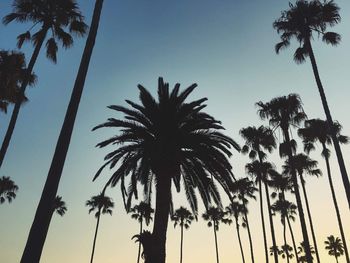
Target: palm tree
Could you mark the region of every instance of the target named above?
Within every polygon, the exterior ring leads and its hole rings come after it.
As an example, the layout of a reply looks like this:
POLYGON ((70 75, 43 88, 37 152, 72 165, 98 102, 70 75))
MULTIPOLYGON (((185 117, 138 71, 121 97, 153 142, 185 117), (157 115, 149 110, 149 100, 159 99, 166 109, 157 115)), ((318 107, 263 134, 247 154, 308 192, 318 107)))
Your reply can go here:
POLYGON ((297 178, 296 172, 294 165, 292 161, 293 155, 292 150, 292 146, 289 132, 290 126, 297 126, 307 117, 303 110, 302 103, 300 97, 296 94, 290 94, 287 96, 277 97, 266 103, 261 102, 255 103, 259 108, 258 113, 262 119, 268 119, 270 124, 275 131, 277 128, 281 128, 284 139, 284 143, 288 158, 290 160, 292 169, 291 170, 291 177, 293 184, 295 194, 297 203, 299 217, 302 229, 303 239, 306 245, 306 252, 307 262, 310 263, 312 262, 311 252, 309 250, 309 239, 300 195, 297 178))
POLYGON ((61 196, 56 196, 55 200, 54 198, 53 211, 56 212, 58 215, 63 216, 65 215, 63 214, 65 214, 67 210, 66 203, 63 201, 61 196))
MULTIPOLYGON (((276 147, 276 143, 275 138, 272 131, 268 127, 261 126, 257 128, 253 126, 249 126, 240 130, 241 135, 245 141, 245 144, 242 148, 242 153, 245 154, 249 153, 250 159, 254 160, 258 158, 258 161, 255 161, 255 166, 257 167, 263 163, 266 158, 266 153, 263 151, 268 151, 270 154, 276 147)), ((269 261, 268 249, 263 209, 262 186, 262 182, 266 183, 265 184, 265 190, 268 195, 268 191, 266 181, 263 180, 264 176, 258 169, 255 174, 256 176, 256 183, 258 184, 260 205, 260 210, 264 241, 265 251, 265 257, 266 263, 270 262, 269 261)), ((273 222, 270 217, 270 224, 273 246, 276 246, 275 236, 273 222)), ((275 263, 278 262, 278 256, 277 251, 274 255, 275 263)), ((270 214, 270 205, 268 204, 269 212, 269 216, 270 214)), ((269 203, 269 199, 266 201, 269 203)))
POLYGON ((288 263, 290 258, 291 260, 294 256, 292 252, 293 248, 287 244, 286 244, 282 246, 281 245, 281 249, 279 253, 282 257, 283 259, 287 259, 287 261, 288 263))
MULTIPOLYGON (((322 147, 322 155, 324 158, 326 163, 328 179, 331 191, 333 202, 335 209, 337 217, 338 225, 340 230, 341 236, 343 242, 346 259, 350 263, 350 259, 347 247, 346 239, 344 231, 339 208, 336 196, 331 173, 331 169, 329 161, 330 155, 330 151, 327 146, 328 145, 332 144, 331 134, 330 127, 326 121, 319 119, 311 119, 306 121, 305 122, 305 127, 298 130, 299 136, 303 139, 304 147, 305 152, 308 154, 315 149, 315 144, 317 141, 321 143, 322 147)), ((337 138, 340 143, 348 143, 349 139, 348 137, 340 134, 342 126, 338 122, 334 122, 333 129, 336 133, 337 138)))
POLYGON ((314 248, 312 246, 306 247, 305 242, 301 242, 300 245, 299 247, 298 245, 298 249, 299 259, 301 263, 308 263, 309 261, 308 262, 306 251, 310 251, 311 255, 312 260, 313 259, 312 254, 315 254, 314 248))
MULTIPOLYGON (((55 149, 55 150, 41 197, 29 235, 22 261, 21 263, 27 263, 32 262, 33 258, 39 259, 45 239, 44 225, 49 225, 50 221, 48 215, 48 205, 53 199, 57 191, 62 173, 69 146, 74 125, 76 116, 84 86, 96 38, 104 0, 96 0, 89 32, 75 82, 71 97, 55 149)), ((78 27, 79 23, 74 23, 73 28, 78 27)))
POLYGON ((180 252, 180 263, 182 263, 183 253, 183 232, 184 228, 187 229, 191 226, 190 225, 195 218, 191 212, 187 209, 181 206, 180 208, 176 209, 174 213, 171 217, 171 220, 174 221, 174 228, 178 225, 179 225, 181 229, 181 233, 180 252))
POLYGON ((93 196, 87 201, 86 202, 86 206, 90 207, 89 208, 89 214, 94 211, 96 210, 95 216, 97 220, 97 222, 94 237, 92 251, 90 262, 91 263, 93 262, 95 247, 97 236, 100 220, 101 213, 102 214, 108 214, 112 215, 112 208, 114 207, 114 203, 111 198, 107 196, 103 192, 98 195, 94 196, 93 196))
POLYGON ((219 226, 220 222, 226 223, 230 222, 224 219, 225 213, 220 209, 222 208, 214 207, 209 207, 209 208, 202 216, 205 221, 208 221, 207 225, 209 226, 207 227, 213 227, 214 237, 215 241, 216 255, 216 259, 217 263, 219 263, 219 253, 217 237, 217 231, 219 230, 219 226))
POLYGON ((247 177, 236 180, 234 183, 231 190, 233 194, 233 198, 237 197, 241 201, 243 206, 245 207, 244 212, 243 218, 244 220, 244 224, 242 225, 245 225, 247 229, 250 246, 251 255, 251 259, 252 263, 254 263, 255 262, 254 257, 254 252, 252 239, 248 217, 247 212, 248 214, 248 210, 247 208, 249 200, 248 198, 256 200, 255 192, 259 190, 254 186, 254 182, 248 179, 250 178, 247 177))
POLYGON ((328 236, 326 241, 325 242, 326 246, 325 249, 328 250, 328 254, 335 257, 337 263, 338 263, 338 257, 342 256, 344 253, 344 247, 342 242, 340 238, 336 237, 336 238, 332 235, 330 236, 328 236))
POLYGON ((173 182, 177 191, 181 191, 180 182, 181 177, 192 212, 196 215, 198 208, 197 199, 195 193, 195 189, 200 193, 205 207, 208 208, 211 200, 221 207, 221 199, 215 181, 221 185, 226 194, 230 196, 230 186, 233 182, 232 167, 228 160, 231 155, 231 147, 239 150, 239 146, 230 138, 217 130, 222 129, 221 123, 203 111, 205 98, 191 102, 185 103, 186 98, 196 88, 195 83, 183 91, 179 90, 180 84, 176 84, 173 90, 169 92, 169 84, 159 77, 158 86, 158 102, 143 86, 139 85, 141 105, 132 102, 126 101, 133 109, 114 105, 108 107, 125 114, 125 120, 111 118, 106 122, 94 128, 110 127, 121 128, 121 133, 98 144, 97 147, 104 147, 110 144, 117 144, 121 146, 104 157, 106 162, 98 171, 94 178, 99 176, 102 171, 108 164, 112 170, 116 163, 120 164, 107 183, 113 186, 120 182, 123 197, 127 191, 128 198, 126 205, 130 204, 132 198, 138 196, 137 187, 139 181, 144 187, 144 192, 148 194, 149 180, 155 180, 156 205, 153 229, 154 249, 149 257, 152 263, 164 263, 165 257, 166 234, 172 197, 171 188, 173 182), (130 177, 130 187, 126 191, 124 180, 130 177))
MULTIPOLYGON (((57 62, 57 56, 58 46, 57 42, 61 43, 63 47, 67 49, 73 45, 73 38, 71 34, 82 36, 85 34, 87 26, 84 22, 84 18, 81 14, 78 6, 75 0, 14 0, 12 13, 6 15, 3 19, 3 23, 6 25, 14 21, 22 23, 28 22, 32 23, 31 27, 24 33, 19 35, 17 45, 20 49, 25 42, 30 41, 34 44, 34 50, 24 77, 19 90, 20 96, 24 96, 26 88, 30 81, 31 75, 38 56, 47 36, 50 35, 46 43, 46 56, 55 63, 57 62), (37 27, 39 27, 38 31, 31 33, 37 27), (68 29, 69 33, 65 30, 68 29)), ((18 100, 15 104, 8 128, 3 141, 0 151, 0 167, 2 166, 16 123, 20 109, 22 100, 18 100)))
MULTIPOLYGON (((294 56, 294 60, 298 63, 303 63, 308 55, 311 62, 314 75, 318 88, 328 124, 332 127, 333 121, 321 80, 319 74, 316 60, 311 43, 311 40, 316 39, 312 36, 315 35, 322 36, 322 40, 327 44, 336 45, 341 41, 341 36, 334 32, 328 32, 326 27, 331 27, 339 23, 341 18, 339 14, 339 8, 333 0, 329 1, 322 1, 314 0, 310 1, 302 0, 297 0, 295 5, 291 4, 289 10, 282 12, 281 17, 274 22, 273 26, 281 36, 281 42, 276 45, 276 51, 277 53, 283 48, 290 46, 290 42, 294 37, 299 43, 299 48, 296 49, 294 56)), ((350 208, 350 184, 341 150, 335 130, 330 130, 336 153, 349 206, 350 208)))
MULTIPOLYGON (((140 232, 138 233, 142 234, 143 230, 143 221, 145 221, 147 227, 152 219, 152 214, 154 213, 154 209, 152 209, 149 203, 141 201, 138 205, 136 205, 132 208, 131 209, 132 214, 131 217, 136 220, 140 223, 140 232)), ((137 263, 139 263, 141 251, 141 242, 139 242, 138 255, 137 259, 137 263)))
MULTIPOLYGON (((239 218, 247 214, 246 208, 247 209, 244 205, 237 202, 233 201, 225 209, 227 214, 235 219, 235 223, 238 239, 240 247, 241 254, 242 258, 242 262, 245 263, 245 260, 243 248, 240 233, 240 231, 239 226, 240 228, 239 222, 239 218)), ((229 222, 227 219, 226 222, 229 223, 233 221, 229 219, 229 222)))
POLYGON ((4 176, 0 177, 0 204, 3 204, 6 200, 7 199, 10 204, 15 197, 16 199, 16 192, 18 191, 18 187, 15 183, 15 182, 10 179, 10 177, 9 177, 4 176))
MULTIPOLYGON (((309 220, 310 227, 313 240, 315 251, 317 261, 320 262, 320 258, 319 256, 317 244, 317 240, 314 228, 309 202, 306 189, 306 184, 305 180, 303 176, 304 172, 310 175, 319 177, 318 176, 322 175, 321 170, 317 169, 318 162, 305 155, 301 153, 300 154, 294 155, 292 160, 295 168, 300 178, 301 183, 305 202, 308 216, 309 220)), ((282 172, 285 174, 291 174, 291 166, 289 160, 286 160, 285 164, 283 167, 284 171, 282 172)))

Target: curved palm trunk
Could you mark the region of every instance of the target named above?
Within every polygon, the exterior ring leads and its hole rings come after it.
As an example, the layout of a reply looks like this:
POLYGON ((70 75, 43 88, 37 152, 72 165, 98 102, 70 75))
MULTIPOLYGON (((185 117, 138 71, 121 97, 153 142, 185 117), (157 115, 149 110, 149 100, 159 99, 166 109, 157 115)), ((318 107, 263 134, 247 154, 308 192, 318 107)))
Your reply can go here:
MULTIPOLYGON (((286 221, 284 216, 283 221, 283 233, 284 245, 286 249, 287 247, 287 243, 286 232, 286 221)), ((289 256, 289 252, 287 248, 286 251, 284 252, 286 252, 287 262, 288 263, 290 262, 289 256)))
MULTIPOLYGON (((15 104, 11 117, 6 133, 1 146, 0 153, 0 167, 2 166, 5 156, 11 140, 15 127, 21 106, 21 102, 19 99, 15 104)), ((37 45, 36 45, 26 71, 26 75, 20 89, 20 94, 25 94, 25 91, 28 85, 30 75, 32 74, 33 70, 39 54, 47 33, 47 30, 44 31, 46 32, 42 35, 40 40, 37 45)))
POLYGON ((242 243, 240 233, 238 221, 238 218, 235 218, 236 225, 236 229, 239 242, 240 249, 242 258, 242 262, 245 263, 245 259, 244 254, 242 243))
POLYGON ((183 255, 183 224, 181 224, 181 234, 180 249, 180 263, 182 263, 183 255))
POLYGON ((299 258, 297 253, 297 249, 294 236, 291 225, 290 220, 287 216, 287 221, 290 233, 292 239, 293 247, 295 255, 297 262, 298 263, 299 263, 299 258))
MULTIPOLYGON (((341 218, 340 212, 337 201, 333 184, 333 180, 332 179, 330 166, 328 157, 325 157, 326 164, 328 177, 330 187, 333 201, 336 212, 338 224, 342 239, 346 258, 346 262, 350 262, 348 249, 347 248, 346 238, 345 235, 341 218)), ((328 149, 326 147, 323 143, 323 149, 326 150, 328 149)))
POLYGON ((302 174, 300 172, 299 174, 303 191, 307 212, 309 220, 310 227, 313 240, 315 251, 317 262, 320 263, 320 259, 318 251, 316 235, 315 234, 313 223, 311 215, 311 211, 310 208, 307 194, 306 190, 305 181, 302 174))
POLYGON ((48 227, 50 223, 49 213, 51 205, 56 195, 67 153, 81 96, 82 94, 88 70, 89 64, 96 38, 103 4, 103 0, 96 0, 93 16, 89 33, 77 76, 62 128, 58 140, 55 151, 45 185, 41 197, 29 235, 24 252, 22 256, 21 263, 28 263, 39 262, 46 236, 48 227))
MULTIPOLYGON (((319 74, 315 57, 313 51, 312 46, 310 41, 308 41, 305 43, 309 50, 310 61, 311 61, 313 71, 318 88, 325 113, 328 124, 329 124, 331 128, 333 124, 333 122, 328 104, 321 80, 319 74)), ((350 209, 350 184, 343 157, 339 142, 335 132, 334 129, 331 129, 331 133, 332 139, 336 153, 340 170, 341 172, 342 179, 346 194, 349 207, 350 209)))
POLYGON ((249 223, 247 214, 246 211, 244 215, 247 227, 247 229, 249 241, 250 246, 251 258, 252 263, 256 262, 254 260, 254 252, 252 239, 249 223))
POLYGON ((93 263, 94 254, 95 250, 95 248, 97 237, 98 230, 99 226, 100 218, 100 212, 99 210, 99 215, 98 215, 96 227, 94 237, 92 251, 90 262, 91 263, 93 263))
MULTIPOLYGON (((138 251, 137 263, 141 262, 140 261, 141 249, 141 242, 139 242, 138 251)), ((141 217, 140 228, 140 233, 139 233, 141 236, 143 228, 143 224, 141 223, 143 223, 143 219, 141 217)))
MULTIPOLYGON (((310 248, 310 244, 306 225, 304 213, 300 195, 297 177, 296 172, 294 168, 293 156, 292 152, 291 147, 287 147, 289 162, 291 165, 291 170, 293 186, 294 188, 297 205, 300 223, 301 225, 303 240, 305 244, 305 251, 307 263, 312 263, 313 261, 311 254, 310 248)), ((284 136, 286 141, 289 146, 290 144, 290 139, 288 130, 283 130, 284 136)))
POLYGON ((265 252, 265 257, 266 263, 270 262, 269 261, 268 248, 266 234, 265 224, 264 217, 263 207, 262 190, 262 184, 260 179, 259 182, 259 190, 260 208, 261 218, 263 233, 264 242, 265 252))
POLYGON ((213 227, 214 233, 215 243, 216 253, 216 257, 217 263, 219 263, 219 253, 218 246, 217 237, 216 228, 216 224, 213 220, 213 227))

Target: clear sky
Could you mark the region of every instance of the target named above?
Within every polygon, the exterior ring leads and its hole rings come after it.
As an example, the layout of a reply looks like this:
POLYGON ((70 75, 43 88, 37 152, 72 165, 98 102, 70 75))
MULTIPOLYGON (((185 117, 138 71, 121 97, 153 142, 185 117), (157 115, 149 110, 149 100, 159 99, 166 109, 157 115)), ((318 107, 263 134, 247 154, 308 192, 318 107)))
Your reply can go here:
MULTIPOLYGON (((96 182, 92 183, 92 177, 103 162, 103 157, 109 149, 100 150, 94 147, 101 140, 115 134, 114 130, 101 130, 91 133, 91 128, 111 117, 122 117, 105 107, 112 104, 125 105, 124 99, 138 100, 137 83, 143 84, 155 95, 158 76, 162 76, 173 85, 178 81, 185 87, 196 82, 199 86, 190 98, 208 97, 208 112, 223 122, 227 133, 240 143, 239 130, 243 127, 262 124, 256 113, 255 102, 294 92, 300 94, 309 118, 324 116, 309 62, 298 66, 292 61, 293 43, 292 48, 277 56, 274 51, 274 45, 279 39, 271 24, 288 5, 288 1, 266 0, 224 0, 216 1, 208 0, 146 1, 106 0, 104 7, 98 36, 59 190, 68 206, 68 212, 63 218, 54 215, 40 262, 46 263, 71 262, 88 262, 96 220, 84 205, 86 200, 98 193, 110 174, 107 170, 96 182)), ((0 175, 10 176, 20 187, 16 200, 10 205, 0 205, 0 262, 9 263, 19 262, 49 168, 80 60, 85 40, 78 39, 71 50, 59 49, 58 64, 54 65, 46 59, 42 51, 34 70, 38 76, 38 84, 27 92, 30 101, 22 108, 13 138, 0 175)), ((343 20, 334 30, 342 34, 342 44, 335 48, 316 41, 314 47, 321 75, 334 118, 343 123, 343 133, 350 135, 349 105, 350 31, 350 3, 346 0, 337 0, 343 20)), ((138 230, 138 225, 123 209, 119 187, 107 192, 117 204, 113 216, 102 217, 97 243, 95 262, 107 263, 116 262, 136 262, 137 246, 130 239, 138 230)), ((332 260, 324 250, 323 242, 329 234, 339 235, 327 180, 325 173, 321 179, 307 178, 307 185, 321 257, 328 263, 332 260)), ((213 231, 200 219, 185 234, 184 262, 212 263, 215 259, 213 231)), ((219 245, 221 263, 239 262, 240 258, 238 243, 233 226, 222 226, 219 232, 219 245)), ((253 202, 250 208, 250 217, 257 262, 263 262, 263 242, 259 217, 258 202, 253 202)), ((26 30, 30 25, 11 24, 7 26, 0 25, 0 49, 14 49, 16 41, 16 36, 26 30)), ((347 236, 350 236, 349 214, 336 160, 332 157, 331 164, 347 236)), ((174 263, 179 261, 179 230, 168 225, 167 262, 174 263)), ((244 165, 249 159, 235 152, 232 158, 235 176, 244 176, 244 165)), ((89 24, 94 1, 79 0, 79 4, 89 24)), ((0 17, 10 12, 10 1, 0 1, 0 17)), ((1 114, 0 134, 2 139, 10 115, 1 114)), ((275 217, 278 245, 282 244, 282 230, 279 219, 275 217)), ((350 146, 343 146, 344 157, 350 173, 350 146)), ((250 257, 246 231, 242 230, 243 241, 247 260, 250 257)), ((319 161, 321 170, 326 170, 318 148, 311 156, 319 161)), ((175 206, 187 205, 184 195, 175 195, 175 206)), ((302 239, 297 221, 294 226, 298 242, 302 239)), ((27 44, 23 50, 29 58, 33 48, 27 44)), ((279 167, 281 163, 275 154, 269 159, 279 167)))

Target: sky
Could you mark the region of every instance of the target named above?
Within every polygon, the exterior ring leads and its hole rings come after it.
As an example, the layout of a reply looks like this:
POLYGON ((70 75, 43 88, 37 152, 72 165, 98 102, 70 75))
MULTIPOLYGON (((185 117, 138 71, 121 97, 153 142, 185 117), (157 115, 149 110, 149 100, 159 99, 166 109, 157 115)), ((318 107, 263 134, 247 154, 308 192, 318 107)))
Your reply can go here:
MULTIPOLYGON (((109 105, 126 105, 124 99, 138 100, 137 84, 142 84, 156 95, 157 77, 162 76, 172 86, 179 81, 184 88, 198 82, 198 87, 188 99, 209 98, 206 111, 221 121, 226 129, 225 133, 242 145, 238 130, 249 125, 259 126, 267 123, 260 120, 256 113, 255 103, 260 100, 266 102, 274 97, 295 93, 300 94, 309 118, 325 118, 309 61, 301 65, 295 64, 292 59, 293 50, 298 44, 292 43, 291 48, 278 55, 274 54, 274 46, 280 38, 272 27, 273 21, 279 17, 281 11, 288 8, 288 1, 266 0, 226 0, 214 1, 208 0, 146 1, 106 0, 104 6, 97 39, 90 67, 58 193, 67 203, 68 213, 62 218, 55 214, 52 220, 41 259, 41 263, 76 262, 87 262, 90 256, 96 220, 84 204, 93 195, 98 194, 112 172, 106 170, 94 183, 91 178, 103 163, 103 156, 113 148, 103 149, 94 148, 97 143, 117 133, 111 129, 91 131, 93 127, 111 117, 123 117, 105 107, 109 105)), ((20 260, 51 161, 86 39, 76 39, 73 48, 65 50, 60 47, 57 66, 46 59, 45 52, 41 52, 34 69, 38 77, 38 84, 26 92, 30 101, 22 107, 14 134, 0 174, 11 177, 19 186, 19 192, 12 204, 0 205, 0 262, 15 263, 20 260)), ((349 105, 350 29, 350 2, 345 0, 336 0, 341 9, 342 22, 333 29, 342 35, 342 43, 336 48, 325 45, 315 37, 314 48, 321 76, 333 117, 343 125, 343 134, 350 135, 349 105)), ((107 263, 116 262, 135 262, 137 258, 137 245, 130 238, 138 232, 138 223, 127 215, 122 205, 121 195, 118 187, 107 191, 116 204, 112 216, 103 216, 98 234, 95 262, 107 263)), ((331 234, 340 236, 325 171, 321 178, 307 178, 307 188, 322 262, 331 262, 322 242, 331 234)), ((185 232, 184 251, 184 262, 211 263, 215 261, 214 237, 212 232, 200 218, 185 232)), ((240 262, 239 248, 234 226, 220 226, 218 238, 221 263, 240 262)), ((251 201, 249 217, 257 262, 262 262, 264 254, 258 201, 251 201)), ((334 181, 347 237, 350 237, 350 215, 336 160, 332 154, 331 164, 334 181)), ((30 28, 29 24, 11 24, 7 26, 0 25, 0 49, 11 50, 15 48, 16 36, 30 28)), ((179 262, 180 230, 169 223, 167 245, 167 263, 179 262)), ((245 176, 244 165, 249 162, 248 157, 235 152, 231 159, 234 174, 238 178, 245 176)), ((94 2, 79 0, 79 5, 89 24, 94 2)), ((0 137, 5 133, 11 111, 0 116, 0 137)), ((11 1, 0 1, 0 18, 11 11, 11 1)), ((278 244, 282 245, 282 229, 278 216, 274 219, 278 244)), ((310 156, 319 161, 319 168, 326 171, 319 147, 310 156)), ((175 207, 188 205, 183 194, 174 194, 175 207)), ((247 261, 249 263, 249 247, 246 230, 241 230, 247 261)), ((342 146, 345 161, 349 170, 350 145, 342 146)), ((269 159, 279 168, 282 163, 275 152, 269 159)), ((293 224, 298 243, 301 239, 299 222, 293 224)), ((33 48, 28 44, 21 50, 30 58, 33 48)), ((204 207, 200 206, 200 213, 204 213, 204 207)), ((269 246, 272 239, 268 236, 269 246)), ((297 138, 295 130, 293 136, 297 138)))

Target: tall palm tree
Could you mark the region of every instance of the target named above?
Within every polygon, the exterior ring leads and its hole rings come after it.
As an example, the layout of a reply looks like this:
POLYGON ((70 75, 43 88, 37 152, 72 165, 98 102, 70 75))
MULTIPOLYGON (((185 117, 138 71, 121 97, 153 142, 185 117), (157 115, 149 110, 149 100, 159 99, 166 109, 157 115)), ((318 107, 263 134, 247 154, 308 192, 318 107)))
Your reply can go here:
POLYGON ((4 176, 0 177, 0 204, 3 204, 6 200, 7 199, 10 204, 15 197, 16 199, 16 194, 18 190, 18 187, 13 180, 10 179, 10 177, 9 177, 4 176))
POLYGON ((247 207, 248 205, 249 199, 253 199, 256 200, 255 192, 259 190, 254 186, 254 182, 248 179, 250 178, 246 177, 245 178, 237 179, 232 186, 231 190, 233 194, 233 198, 237 197, 242 203, 241 204, 246 208, 243 210, 244 214, 243 217, 244 221, 244 225, 245 225, 247 229, 250 246, 251 255, 251 259, 252 263, 254 263, 255 262, 254 257, 254 251, 252 238, 250 228, 248 217, 248 211, 247 207))
MULTIPOLYGON (((240 233, 240 229, 239 218, 247 214, 246 207, 238 202, 232 201, 225 209, 226 213, 230 214, 228 215, 234 218, 235 222, 236 229, 239 243, 241 253, 242 261, 244 263, 245 263, 245 260, 243 248, 240 233)), ((228 220, 225 222, 229 223, 233 221, 229 219, 230 220, 225 219, 228 220)))
MULTIPOLYGON (((344 247, 345 255, 347 261, 350 262, 350 258, 349 253, 347 247, 346 239, 341 217, 340 211, 336 197, 333 181, 331 173, 331 169, 329 161, 330 155, 330 151, 327 146, 328 145, 332 144, 331 134, 330 127, 326 121, 319 119, 311 119, 306 121, 305 122, 305 127, 298 130, 299 136, 303 139, 304 147, 305 152, 308 154, 315 149, 315 143, 320 142, 322 146, 322 155, 324 158, 326 163, 328 179, 331 191, 333 203, 335 208, 339 228, 344 247)), ((338 122, 334 122, 333 129, 336 133, 337 138, 340 143, 349 143, 349 137, 340 134, 342 126, 338 122)))
POLYGON ((287 259, 287 263, 288 262, 294 257, 292 250, 293 252, 293 248, 287 244, 286 244, 282 246, 281 245, 281 249, 279 253, 282 257, 283 259, 287 259))
POLYGON ((336 238, 332 235, 330 236, 328 236, 326 241, 324 242, 326 245, 325 249, 328 250, 328 254, 335 257, 337 263, 338 263, 338 257, 342 256, 344 253, 344 247, 342 242, 340 238, 336 237, 336 238))
MULTIPOLYGON (((331 27, 339 23, 341 18, 339 14, 339 8, 333 0, 320 1, 316 0, 309 1, 303 0, 297 0, 295 4, 290 4, 289 10, 283 11, 281 17, 274 22, 273 26, 281 36, 281 42, 276 45, 276 51, 277 53, 283 48, 290 46, 290 41, 294 38, 298 41, 299 45, 294 54, 294 60, 298 63, 303 63, 308 55, 311 62, 314 75, 328 124, 332 127, 333 121, 321 80, 319 74, 315 56, 311 43, 311 40, 316 39, 313 35, 322 36, 322 40, 327 44, 336 45, 341 41, 341 36, 334 32, 327 31, 327 27, 331 27)), ((335 131, 331 129, 331 135, 334 145, 341 173, 344 187, 346 192, 349 208, 350 206, 350 184, 341 150, 337 136, 335 131)))
MULTIPOLYGON (((319 177, 318 176, 322 175, 321 170, 317 168, 318 162, 305 155, 301 153, 293 156, 293 160, 294 167, 299 175, 302 187, 304 199, 305 201, 310 227, 314 245, 317 262, 320 262, 319 252, 318 251, 317 240, 314 228, 310 206, 307 194, 306 187, 306 182, 304 178, 304 172, 310 175, 319 177)), ((283 173, 287 174, 291 174, 291 166, 288 158, 282 168, 284 169, 283 173)))
MULTIPOLYGON (((3 19, 3 23, 6 25, 14 21, 21 23, 32 23, 31 27, 24 33, 19 35, 17 45, 20 49, 25 42, 30 41, 34 44, 34 50, 24 77, 19 90, 20 96, 24 96, 26 88, 30 82, 31 75, 41 49, 47 37, 46 45, 46 56, 55 63, 57 62, 58 42, 66 49, 73 45, 73 39, 72 34, 79 36, 84 36, 87 27, 84 22, 84 18, 80 12, 78 5, 75 0, 14 0, 12 13, 6 15, 3 19), (30 32, 39 27, 35 33, 30 32)), ((0 151, 0 167, 2 166, 16 123, 20 109, 22 100, 18 100, 15 104, 8 128, 3 141, 0 151)))
MULTIPOLYGON (((242 154, 249 154, 250 159, 254 160, 259 159, 255 162, 255 166, 262 165, 267 156, 265 152, 266 151, 270 153, 276 148, 276 141, 272 131, 268 127, 261 126, 257 128, 254 126, 250 126, 240 130, 241 135, 245 141, 245 144, 242 148, 242 154)), ((266 263, 270 262, 269 261, 268 249, 263 209, 262 186, 262 182, 266 183, 265 184, 265 190, 267 194, 268 192, 266 181, 263 180, 264 177, 259 170, 257 170, 256 177, 259 191, 260 209, 261 218, 265 250, 265 257, 266 263)), ((274 221, 270 220, 270 224, 273 246, 276 246, 276 243, 273 222, 274 221)), ((275 263, 278 262, 278 255, 276 251, 274 254, 275 263)), ((270 206, 268 204, 268 206, 270 211, 270 206)), ((266 201, 269 203, 269 200, 266 201)))
POLYGON ((63 214, 65 214, 67 210, 66 203, 63 201, 61 196, 56 196, 55 200, 54 198, 53 211, 56 212, 58 215, 63 216, 65 215, 63 214))
POLYGON ((91 263, 93 262, 93 259, 94 255, 97 236, 100 220, 100 219, 101 214, 108 214, 112 215, 112 208, 114 207, 114 203, 111 198, 107 196, 103 192, 98 195, 94 196, 93 196, 88 200, 86 202, 86 206, 90 207, 89 208, 89 214, 92 212, 96 211, 95 216, 97 220, 97 222, 94 237, 92 251, 90 262, 91 263))
POLYGON ((223 128, 219 122, 203 111, 205 98, 190 102, 185 102, 186 98, 196 88, 196 83, 180 92, 180 84, 176 84, 173 90, 169 92, 169 84, 159 77, 158 86, 158 102, 143 86, 139 85, 141 105, 130 101, 126 101, 133 109, 115 105, 108 107, 126 115, 124 120, 110 118, 107 122, 95 127, 95 129, 106 127, 121 128, 121 133, 98 144, 98 147, 104 147, 111 144, 119 144, 118 148, 107 155, 105 164, 99 169, 95 177, 99 176, 102 170, 109 165, 112 170, 116 163, 120 164, 108 182, 113 187, 119 182, 122 189, 122 196, 127 192, 128 197, 127 206, 133 197, 137 198, 138 194, 136 185, 139 181, 144 187, 144 193, 148 192, 150 179, 155 180, 156 204, 152 237, 154 238, 154 249, 149 257, 152 263, 165 263, 165 255, 166 235, 172 198, 171 189, 173 182, 177 191, 181 191, 180 178, 183 183, 188 201, 193 213, 197 213, 198 207, 195 189, 199 192, 205 207, 208 208, 211 201, 220 206, 221 200, 216 184, 216 180, 226 193, 230 196, 230 186, 233 182, 232 167, 228 160, 231 155, 231 148, 239 149, 237 143, 218 131, 223 128), (130 177, 130 187, 126 190, 124 181, 130 177))
MULTIPOLYGON (((131 217, 136 220, 140 223, 140 232, 139 230, 140 235, 142 234, 143 230, 143 221, 145 221, 147 227, 152 219, 152 214, 154 213, 154 209, 151 207, 149 203, 141 201, 138 205, 136 205, 130 210, 132 214, 131 217)), ((138 255, 137 259, 137 263, 139 263, 140 259, 141 251, 141 242, 139 242, 138 255)))
POLYGON ((66 113, 56 146, 45 184, 35 216, 28 238, 25 251, 22 257, 23 258, 21 263, 29 263, 34 258, 40 258, 40 254, 45 240, 45 236, 44 225, 49 225, 50 221, 48 217, 48 202, 52 201, 57 191, 65 162, 77 113, 87 74, 98 30, 99 23, 104 0, 96 0, 89 32, 80 64, 69 104, 66 113))
POLYGON ((187 229, 189 228, 192 222, 195 218, 191 212, 186 208, 181 206, 180 208, 176 209, 174 213, 171 217, 171 220, 174 221, 174 228, 178 225, 180 226, 181 232, 180 251, 180 263, 182 263, 183 257, 183 232, 184 228, 187 229))
POLYGON ((298 249, 299 259, 301 263, 307 263, 308 261, 306 251, 310 251, 311 255, 311 256, 313 259, 312 255, 315 254, 314 248, 311 246, 307 247, 305 244, 305 242, 301 242, 300 245, 299 247, 298 245, 298 249))
POLYGON ((277 97, 266 103, 260 102, 255 103, 258 107, 258 113, 262 119, 268 119, 270 124, 275 131, 277 128, 281 128, 284 139, 283 143, 285 146, 288 158, 290 160, 291 168, 291 177, 293 184, 295 194, 297 203, 299 217, 303 236, 303 240, 306 245, 306 254, 307 262, 311 263, 312 261, 311 253, 309 249, 309 239, 301 200, 296 172, 292 159, 293 158, 292 147, 289 131, 291 126, 298 126, 301 122, 305 120, 306 116, 303 110, 302 103, 299 95, 295 94, 290 94, 287 96, 277 97))
POLYGON ((222 208, 214 207, 209 207, 209 208, 202 216, 205 221, 208 221, 207 225, 209 226, 207 227, 213 227, 214 237, 215 241, 216 255, 216 262, 219 263, 219 251, 217 237, 217 231, 219 230, 219 226, 220 222, 227 223, 229 222, 225 220, 225 213, 220 209, 222 208))

